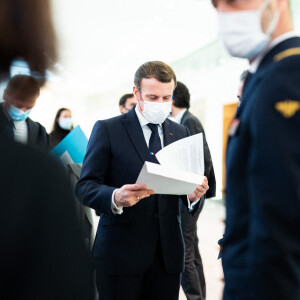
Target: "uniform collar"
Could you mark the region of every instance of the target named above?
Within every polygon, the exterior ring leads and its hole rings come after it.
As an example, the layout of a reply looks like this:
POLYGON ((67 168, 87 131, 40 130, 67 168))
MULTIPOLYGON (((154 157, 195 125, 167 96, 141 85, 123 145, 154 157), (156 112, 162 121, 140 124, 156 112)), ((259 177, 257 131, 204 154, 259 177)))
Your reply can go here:
POLYGON ((252 61, 250 65, 249 72, 253 74, 256 73, 256 72, 265 56, 269 52, 276 46, 282 42, 290 38, 298 37, 299 36, 295 31, 291 31, 279 36, 272 41, 265 50, 252 61))

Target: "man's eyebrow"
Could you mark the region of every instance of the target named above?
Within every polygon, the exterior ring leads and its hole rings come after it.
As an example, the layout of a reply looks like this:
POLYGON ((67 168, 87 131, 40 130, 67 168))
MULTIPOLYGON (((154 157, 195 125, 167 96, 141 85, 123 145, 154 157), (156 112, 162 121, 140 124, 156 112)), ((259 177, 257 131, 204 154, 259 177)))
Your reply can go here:
POLYGON ((158 95, 152 94, 145 94, 145 96, 152 97, 160 97, 158 95))

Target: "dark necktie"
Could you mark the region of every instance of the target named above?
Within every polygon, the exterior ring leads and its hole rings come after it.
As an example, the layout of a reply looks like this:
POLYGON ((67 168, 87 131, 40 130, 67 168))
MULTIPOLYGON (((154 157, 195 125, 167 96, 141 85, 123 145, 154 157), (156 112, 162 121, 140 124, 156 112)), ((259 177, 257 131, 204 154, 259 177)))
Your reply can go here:
POLYGON ((14 139, 14 124, 13 120, 9 120, 7 128, 7 132, 9 140, 13 141, 14 139))
MULTIPOLYGON (((152 124, 150 123, 146 125, 150 128, 150 129, 152 133, 149 142, 149 147, 150 155, 155 157, 155 154, 160 150, 162 149, 161 144, 161 142, 158 131, 158 124, 152 124)), ((157 163, 156 157, 152 161, 157 163)))

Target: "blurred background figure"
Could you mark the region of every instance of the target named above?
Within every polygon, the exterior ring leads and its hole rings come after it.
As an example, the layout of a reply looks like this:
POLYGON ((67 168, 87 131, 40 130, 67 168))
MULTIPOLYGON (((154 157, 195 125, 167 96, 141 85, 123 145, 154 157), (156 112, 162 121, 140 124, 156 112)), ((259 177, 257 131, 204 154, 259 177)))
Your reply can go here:
POLYGON ((121 114, 125 114, 126 113, 134 107, 137 103, 137 102, 133 94, 132 93, 130 94, 126 94, 121 97, 119 101, 119 107, 121 114))
POLYGON ((70 133, 73 128, 73 124, 71 112, 69 109, 65 108, 60 108, 57 112, 57 113, 55 117, 53 128, 51 133, 50 134, 50 146, 51 150, 53 148, 58 144, 70 133))
POLYGON ((7 77, 12 61, 18 58, 24 59, 28 64, 32 74, 39 78, 40 82, 45 82, 46 76, 46 71, 48 67, 53 66, 57 59, 56 46, 56 38, 51 18, 51 9, 50 1, 28 0, 24 1, 14 0, 1 0, 0 5, 0 50, 1 54, 0 65, 0 73, 3 77, 7 77))
MULTIPOLYGON (((55 161, 49 155, 20 143, 15 143, 7 138, 6 126, 7 120, 0 118, 0 188, 1 192, 0 211, 0 237, 3 242, 0 251, 0 298, 9 300, 16 299, 49 300, 56 299, 60 300, 71 299, 94 299, 92 275, 88 252, 85 247, 75 209, 73 196, 65 174, 55 161)), ((56 44, 53 26, 51 21, 50 0, 0 0, 0 72, 2 80, 9 79, 9 70, 13 60, 20 57, 27 61, 31 71, 41 84, 45 82, 47 68, 53 65, 56 60, 56 44)), ((7 89, 5 98, 10 95, 7 89)))
MULTIPOLYGON (((185 268, 182 275, 181 284, 188 300, 201 300, 206 298, 206 285, 202 261, 199 249, 199 242, 197 234, 197 222, 202 208, 197 211, 193 216, 188 213, 185 207, 181 205, 180 207, 181 215, 181 222, 185 245, 185 268)), ((208 145, 205 137, 205 133, 201 122, 189 111, 190 105, 190 94, 188 89, 182 82, 178 82, 173 94, 172 109, 172 116, 174 121, 187 127, 190 131, 192 135, 200 133, 203 133, 204 151, 205 170, 204 174, 208 179, 210 187, 206 194, 206 198, 214 197, 216 192, 216 183, 212 161, 208 145)))
POLYGON ((40 94, 40 87, 38 81, 31 76, 23 75, 17 75, 10 79, 3 95, 4 103, 0 103, 0 115, 2 125, 0 130, 4 131, 2 135, 4 139, 7 138, 13 141, 20 142, 47 151, 49 148, 49 136, 44 128, 41 124, 30 119, 29 115, 32 109, 33 109, 40 94))

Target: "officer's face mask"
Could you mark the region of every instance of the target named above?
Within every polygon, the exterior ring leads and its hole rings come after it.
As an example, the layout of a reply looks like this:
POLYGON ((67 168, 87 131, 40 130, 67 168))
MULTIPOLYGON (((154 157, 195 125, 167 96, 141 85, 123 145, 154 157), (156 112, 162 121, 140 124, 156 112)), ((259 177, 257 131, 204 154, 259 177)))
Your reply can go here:
POLYGON ((70 130, 71 129, 73 124, 72 119, 73 118, 61 118, 58 123, 61 128, 66 130, 70 130))
POLYGON ((245 11, 218 13, 219 27, 219 34, 226 48, 232 56, 249 59, 250 60, 254 58, 264 50, 268 44, 279 20, 279 12, 276 12, 267 29, 264 33, 261 25, 262 15, 271 0, 265 0, 258 10, 247 10, 245 11))
POLYGON ((172 101, 164 102, 158 102, 146 101, 142 99, 142 96, 140 101, 143 101, 143 108, 142 113, 145 118, 149 123, 156 124, 161 124, 164 122, 171 111, 172 103, 172 101))
POLYGON ((30 109, 25 112, 21 110, 14 106, 10 106, 8 113, 13 120, 18 121, 23 121, 27 119, 31 111, 31 109, 30 109))

